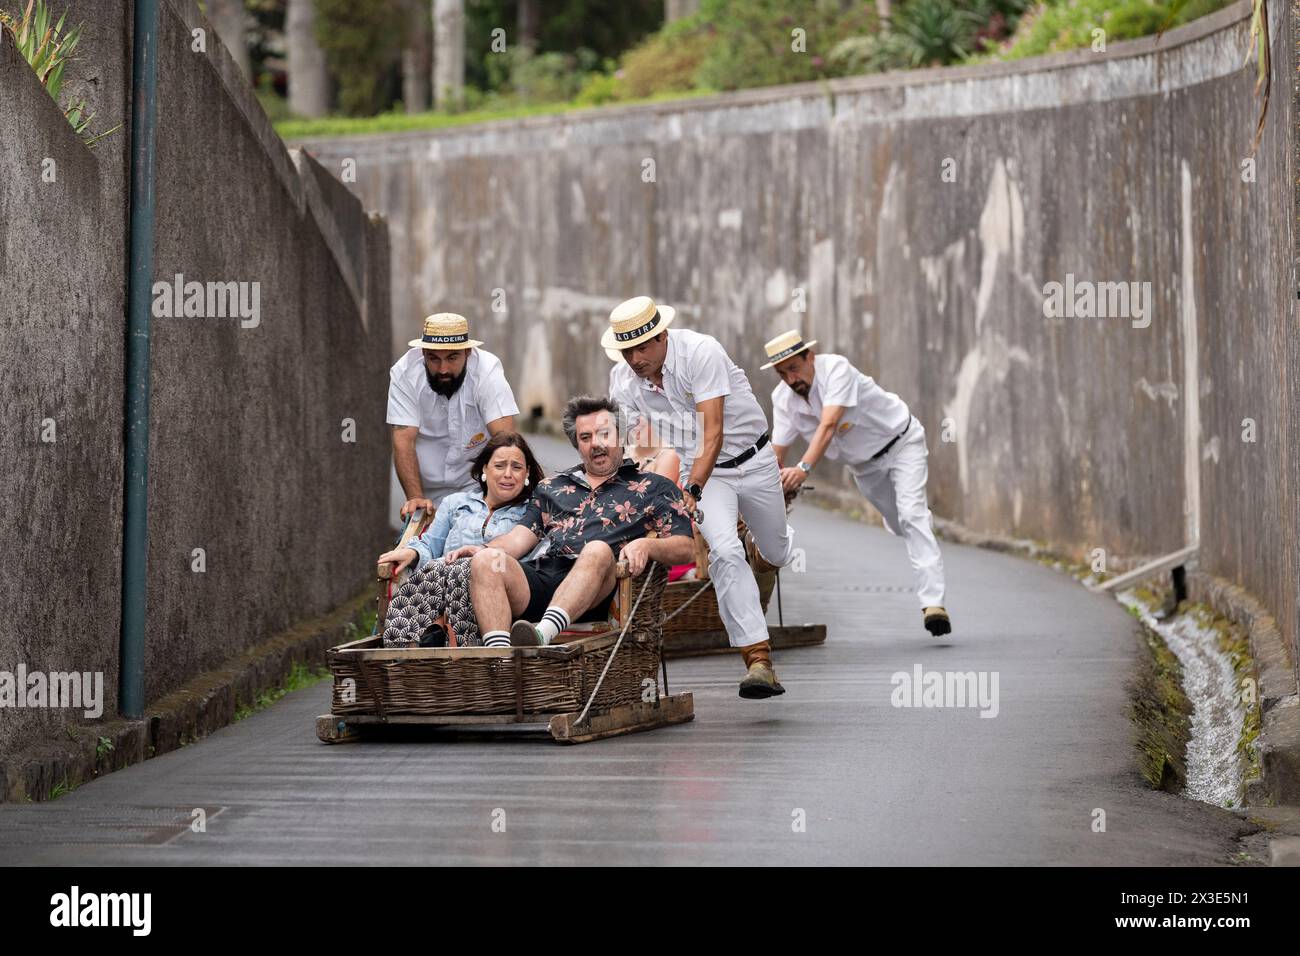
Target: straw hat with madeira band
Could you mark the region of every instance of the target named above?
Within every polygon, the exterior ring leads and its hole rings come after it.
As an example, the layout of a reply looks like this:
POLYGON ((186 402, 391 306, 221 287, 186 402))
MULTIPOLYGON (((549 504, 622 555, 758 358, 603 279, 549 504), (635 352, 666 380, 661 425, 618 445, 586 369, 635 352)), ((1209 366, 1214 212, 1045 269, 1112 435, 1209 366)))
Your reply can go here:
POLYGON ((450 313, 438 313, 429 316, 424 320, 422 337, 408 343, 409 347, 418 347, 428 350, 448 351, 480 347, 483 342, 469 338, 468 324, 466 318, 458 314, 450 313))
POLYGON ((602 336, 601 344, 610 358, 616 358, 620 352, 649 340, 668 328, 675 317, 675 310, 668 306, 657 306, 652 298, 645 296, 637 296, 622 303, 610 313, 610 326, 602 336))
POLYGON ((768 369, 816 345, 818 340, 803 342, 799 331, 789 331, 774 338, 765 344, 765 349, 770 362, 761 366, 761 369, 768 369))

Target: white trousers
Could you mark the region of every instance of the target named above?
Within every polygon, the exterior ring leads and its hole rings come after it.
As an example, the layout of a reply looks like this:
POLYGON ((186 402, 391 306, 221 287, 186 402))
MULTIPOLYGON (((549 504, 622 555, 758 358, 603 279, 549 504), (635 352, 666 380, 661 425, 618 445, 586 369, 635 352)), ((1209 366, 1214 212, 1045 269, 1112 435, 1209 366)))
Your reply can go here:
POLYGON ((720 613, 732 647, 743 647, 767 640, 768 633, 757 584, 737 532, 737 516, 743 517, 764 559, 773 565, 784 566, 791 560, 793 531, 787 523, 784 499, 774 452, 770 443, 747 462, 735 469, 714 469, 705 485, 699 505, 704 517, 700 529, 710 548, 709 573, 714 582, 720 613))
POLYGON ((934 534, 932 516, 927 503, 928 452, 922 424, 913 416, 906 433, 886 454, 873 461, 848 464, 860 491, 881 514, 886 528, 893 534, 903 537, 913 570, 916 594, 922 607, 943 606, 945 588, 941 554, 934 534))

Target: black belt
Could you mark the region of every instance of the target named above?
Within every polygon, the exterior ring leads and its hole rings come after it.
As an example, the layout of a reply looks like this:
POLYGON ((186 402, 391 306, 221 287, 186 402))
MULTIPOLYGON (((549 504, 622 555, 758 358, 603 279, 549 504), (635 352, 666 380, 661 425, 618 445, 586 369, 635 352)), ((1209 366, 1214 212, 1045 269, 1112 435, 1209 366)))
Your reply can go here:
POLYGON ((907 432, 910 427, 910 418, 902 431, 896 435, 879 451, 872 456, 870 460, 875 460, 880 458, 886 454, 907 432))
POLYGON ((717 462, 713 467, 721 469, 728 469, 737 467, 749 460, 761 450, 766 445, 769 440, 769 433, 763 433, 754 445, 727 462, 717 462))

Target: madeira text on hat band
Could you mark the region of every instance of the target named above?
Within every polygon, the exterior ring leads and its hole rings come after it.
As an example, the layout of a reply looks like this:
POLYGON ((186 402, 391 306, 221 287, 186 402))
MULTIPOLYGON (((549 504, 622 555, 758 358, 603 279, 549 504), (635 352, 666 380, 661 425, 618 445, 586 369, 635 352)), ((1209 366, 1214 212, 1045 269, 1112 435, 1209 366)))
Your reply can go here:
POLYGON ((804 342, 800 341, 790 347, 782 350, 774 355, 770 355, 769 358, 772 363, 777 363, 805 348, 804 342))
POLYGON ((422 341, 427 343, 438 344, 454 344, 467 342, 469 338, 468 333, 462 333, 454 335, 438 335, 426 334, 422 336, 422 341))
POLYGON ((619 341, 627 341, 645 335, 658 325, 661 316, 657 310, 649 321, 636 329, 625 332, 614 332, 615 339, 619 341))

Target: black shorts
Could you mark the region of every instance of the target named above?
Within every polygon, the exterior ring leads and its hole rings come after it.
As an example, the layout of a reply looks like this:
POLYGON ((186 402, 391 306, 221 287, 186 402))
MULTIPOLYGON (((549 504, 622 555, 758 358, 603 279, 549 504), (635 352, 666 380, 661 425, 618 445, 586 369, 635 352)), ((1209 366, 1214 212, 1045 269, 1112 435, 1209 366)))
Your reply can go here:
MULTIPOLYGON (((539 622, 550 605, 555 591, 574 565, 574 560, 560 556, 543 556, 535 562, 521 562, 520 564, 528 583, 530 594, 529 602, 520 618, 534 623, 539 622)), ((608 618, 611 604, 617 588, 617 584, 605 597, 599 600, 586 612, 572 623, 600 621, 608 618)))

